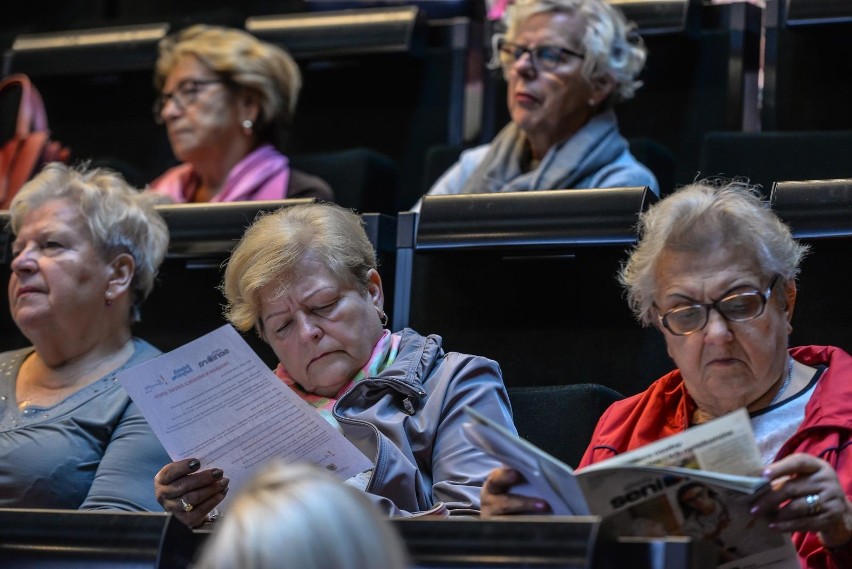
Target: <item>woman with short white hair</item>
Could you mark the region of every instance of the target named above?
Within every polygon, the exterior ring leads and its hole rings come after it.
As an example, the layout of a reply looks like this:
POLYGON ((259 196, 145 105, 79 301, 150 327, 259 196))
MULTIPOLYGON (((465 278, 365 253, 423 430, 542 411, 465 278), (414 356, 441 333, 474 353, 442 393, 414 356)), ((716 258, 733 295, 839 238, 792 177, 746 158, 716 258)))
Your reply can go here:
POLYGON ((168 227, 149 199, 132 188, 116 173, 102 169, 83 170, 52 162, 21 188, 10 205, 11 255, 8 295, 11 318, 32 346, 0 353, 0 508, 155 510, 158 506, 149 482, 168 456, 137 407, 115 378, 117 373, 161 354, 155 347, 132 335, 131 325, 140 319, 140 306, 151 291, 169 242, 168 227))
POLYGON ((641 84, 637 78, 644 65, 646 51, 641 39, 619 11, 603 0, 520 0, 511 5, 506 15, 508 31, 493 37, 494 67, 501 67, 508 83, 507 102, 512 121, 488 144, 463 152, 459 161, 436 182, 426 195, 485 193, 536 190, 646 186, 659 193, 658 183, 653 174, 630 153, 627 141, 620 135, 613 106, 630 98, 641 84))

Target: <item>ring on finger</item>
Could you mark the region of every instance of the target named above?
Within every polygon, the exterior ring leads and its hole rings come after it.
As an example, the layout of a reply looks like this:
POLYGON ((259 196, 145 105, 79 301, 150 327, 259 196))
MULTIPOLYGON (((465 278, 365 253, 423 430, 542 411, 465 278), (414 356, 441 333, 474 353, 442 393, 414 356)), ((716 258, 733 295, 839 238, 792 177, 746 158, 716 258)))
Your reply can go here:
POLYGON ((810 494, 805 497, 805 501, 808 507, 808 512, 806 513, 810 516, 816 515, 822 511, 821 497, 818 493, 816 494, 810 494))
POLYGON ((180 497, 180 502, 184 511, 187 512, 191 512, 194 508, 194 506, 190 503, 186 501, 183 497, 180 497))

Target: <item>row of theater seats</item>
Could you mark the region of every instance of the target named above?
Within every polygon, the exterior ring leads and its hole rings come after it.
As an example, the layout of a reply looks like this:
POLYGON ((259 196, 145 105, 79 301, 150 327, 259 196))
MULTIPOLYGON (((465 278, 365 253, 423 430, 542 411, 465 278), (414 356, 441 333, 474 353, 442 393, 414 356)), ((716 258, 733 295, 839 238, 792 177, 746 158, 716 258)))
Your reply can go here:
MULTIPOLYGON (((612 275, 635 239, 633 228, 637 215, 657 199, 645 187, 602 190, 427 197, 420 214, 363 214, 367 232, 378 253, 388 290, 393 329, 409 324, 423 331, 443 334, 447 348, 483 354, 501 361, 519 433, 569 464, 576 465, 602 411, 622 394, 635 393, 670 366, 657 331, 640 329, 631 319, 612 275)), ((599 541, 593 553, 595 521, 558 519, 535 523, 455 521, 396 521, 419 567, 570 567, 600 569, 615 567, 700 569, 708 558, 687 541, 674 539, 626 543, 599 541)), ((193 533, 164 514, 112 514, 0 510, 0 558, 22 566, 185 567, 207 534, 193 533)), ((224 323, 219 313, 222 297, 214 287, 221 277, 221 262, 256 213, 311 200, 159 206, 173 237, 160 282, 144 310, 142 324, 135 333, 168 350, 224 323)), ((812 250, 802 270, 792 343, 827 343, 852 348, 852 309, 843 272, 852 234, 852 179, 775 183, 771 197, 772 206, 812 250)), ((12 324, 5 318, 1 350, 14 347, 12 324)), ((251 335, 247 338, 271 366, 276 362, 266 347, 251 335)), ((1 247, 8 261, 8 242, 1 247)))
MULTIPOLYGON (((368 212, 362 215, 378 256, 393 330, 409 327, 443 336, 446 349, 487 356, 499 362, 516 406, 535 410, 535 391, 523 392, 526 388, 597 383, 624 395, 636 394, 673 367, 657 329, 640 327, 631 314, 614 276, 635 241, 635 217, 658 198, 642 187, 600 190, 532 192, 427 197, 419 214, 404 212, 395 217, 368 212)), ((222 277, 222 264, 236 240, 259 211, 284 206, 300 200, 197 205, 158 206, 170 227, 172 241, 155 290, 143 308, 143 319, 134 332, 164 350, 173 349, 224 324, 221 292, 216 288, 222 277)), ((852 303, 848 299, 844 268, 852 250, 852 179, 775 183, 770 201, 812 251, 803 264, 791 343, 795 344, 831 344, 852 350, 852 303)), ((8 318, 0 324, 1 350, 26 344, 8 318)), ((277 363, 270 349, 251 332, 246 338, 271 367, 277 363)), ((576 465, 583 443, 572 449, 548 447, 568 462, 576 465)), ((531 436, 544 446, 552 444, 545 437, 531 436)), ((9 263, 2 263, 3 279, 8 277, 9 263)), ((534 422, 521 430, 534 431, 534 422)))
MULTIPOLYGON (((125 171, 136 185, 144 185, 173 163, 163 130, 152 123, 149 109, 155 95, 151 80, 157 40, 180 26, 197 21, 245 27, 263 39, 286 46, 299 62, 306 80, 288 151, 310 173, 333 179, 342 168, 338 154, 360 149, 377 153, 366 160, 381 176, 397 180, 384 197, 365 203, 363 190, 344 176, 332 181, 344 204, 366 211, 394 212, 409 208, 435 177, 423 163, 430 148, 449 145, 458 148, 489 141, 507 119, 503 82, 498 73, 485 69, 492 23, 483 20, 484 0, 396 1, 364 2, 276 2, 256 0, 236 6, 223 2, 132 3, 82 0, 56 17, 4 23, 8 40, 3 60, 3 73, 29 73, 44 95, 55 137, 71 147, 78 159, 92 158, 125 171)), ((726 138, 744 134, 748 148, 761 123, 772 144, 786 132, 852 130, 852 113, 847 112, 842 81, 852 72, 852 60, 845 56, 852 7, 841 0, 767 0, 763 9, 751 0, 722 4, 691 0, 613 0, 636 24, 650 52, 637 97, 617 107, 621 129, 640 158, 655 171, 665 192, 700 175, 730 174, 753 175, 760 182, 846 175, 851 173, 797 173, 789 164, 827 164, 823 150, 833 138, 800 149, 795 160, 772 160, 775 150, 767 146, 766 159, 741 169, 743 159, 735 140, 714 152, 726 138), (762 95, 759 86, 762 35, 766 37, 762 95), (787 167, 773 176, 766 165, 787 167)), ((846 160, 828 163, 839 171, 846 160)))
MULTIPOLYGON (((715 566, 702 543, 693 543, 686 537, 615 539, 598 534, 598 518, 586 517, 544 519, 540 518, 522 520, 431 519, 423 518, 391 520, 405 542, 414 564, 411 569, 457 569, 466 568, 515 569, 622 569, 710 569, 715 566)), ((66 569, 84 567, 96 569, 184 569, 189 567, 196 552, 209 536, 210 530, 190 530, 170 515, 38 510, 0 510, 0 564, 4 567, 66 569)))

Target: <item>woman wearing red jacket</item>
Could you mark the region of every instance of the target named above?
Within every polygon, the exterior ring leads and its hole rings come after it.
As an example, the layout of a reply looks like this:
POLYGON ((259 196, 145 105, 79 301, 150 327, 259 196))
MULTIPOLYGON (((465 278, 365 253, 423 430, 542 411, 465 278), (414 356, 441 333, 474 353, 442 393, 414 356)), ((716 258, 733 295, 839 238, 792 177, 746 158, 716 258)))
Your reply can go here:
MULTIPOLYGON (((641 323, 659 328, 677 369, 656 381, 644 392, 614 404, 602 415, 580 467, 623 453, 743 407, 747 408, 765 467, 763 475, 772 481, 772 490, 753 503, 752 516, 766 516, 770 528, 791 534, 803 568, 852 568, 852 468, 847 461, 852 455, 852 356, 837 347, 787 347, 797 290, 795 280, 805 248, 794 241, 787 226, 769 209, 754 190, 740 183, 721 185, 704 182, 682 188, 641 216, 639 243, 620 273, 620 279, 627 289, 629 302, 641 323)), ((482 491, 482 510, 485 515, 548 511, 546 502, 509 493, 521 475, 505 468, 492 472, 482 491)))

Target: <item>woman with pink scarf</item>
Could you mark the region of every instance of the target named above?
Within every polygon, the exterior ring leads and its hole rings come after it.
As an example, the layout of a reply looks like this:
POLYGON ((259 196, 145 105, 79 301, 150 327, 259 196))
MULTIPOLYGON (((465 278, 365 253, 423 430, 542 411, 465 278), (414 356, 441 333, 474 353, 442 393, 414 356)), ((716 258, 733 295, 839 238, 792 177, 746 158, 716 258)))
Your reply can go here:
POLYGON ((291 123, 301 83, 298 67, 286 52, 243 31, 219 27, 196 25, 161 40, 156 68, 155 83, 160 93, 154 108, 155 121, 165 124, 173 153, 183 163, 168 170, 151 184, 151 190, 176 203, 244 201, 307 197, 333 200, 333 193, 328 184, 319 178, 291 169, 287 157, 278 150, 282 136, 291 123))

